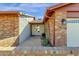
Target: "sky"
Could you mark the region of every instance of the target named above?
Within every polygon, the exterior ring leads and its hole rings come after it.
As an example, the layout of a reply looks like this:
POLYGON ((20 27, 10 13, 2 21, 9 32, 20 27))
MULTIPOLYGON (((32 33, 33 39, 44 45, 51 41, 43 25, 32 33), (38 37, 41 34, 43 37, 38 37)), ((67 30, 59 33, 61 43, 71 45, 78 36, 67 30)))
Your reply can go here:
POLYGON ((47 8, 51 6, 55 5, 55 3, 0 3, 0 11, 18 11, 22 12, 26 14, 29 14, 36 17, 36 19, 41 19, 39 18, 43 19, 45 13, 47 8))

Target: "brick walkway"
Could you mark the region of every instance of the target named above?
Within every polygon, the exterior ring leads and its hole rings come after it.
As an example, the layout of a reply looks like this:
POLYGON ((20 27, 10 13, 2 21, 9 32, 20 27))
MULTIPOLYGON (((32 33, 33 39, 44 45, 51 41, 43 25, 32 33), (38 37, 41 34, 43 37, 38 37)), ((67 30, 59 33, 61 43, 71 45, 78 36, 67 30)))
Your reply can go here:
POLYGON ((26 40, 21 44, 18 46, 23 47, 41 47, 41 37, 39 36, 32 36, 26 40))
POLYGON ((7 48, 3 47, 5 48, 0 48, 0 56, 28 56, 26 55, 31 56, 47 56, 45 55, 50 56, 71 56, 69 55, 75 56, 79 56, 79 48, 62 48, 58 47, 60 48, 54 47, 37 47, 39 48, 32 47, 26 48, 28 47, 5 47, 7 48), (72 49, 72 54, 71 52, 72 49), (4 49, 4 50, 3 51, 3 49, 4 49))
POLYGON ((17 47, 0 47, 0 56, 71 56, 69 55, 74 56, 79 56, 79 48, 75 48, 77 47, 73 48, 61 47, 45 47, 41 46, 41 41, 40 36, 33 36, 31 37, 25 41, 20 45, 17 47))

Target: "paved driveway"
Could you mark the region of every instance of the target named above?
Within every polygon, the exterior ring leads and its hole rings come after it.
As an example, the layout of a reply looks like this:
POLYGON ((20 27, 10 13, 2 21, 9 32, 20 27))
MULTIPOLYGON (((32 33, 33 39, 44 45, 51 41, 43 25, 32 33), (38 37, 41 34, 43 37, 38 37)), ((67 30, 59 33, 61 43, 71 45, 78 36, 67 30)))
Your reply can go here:
POLYGON ((40 36, 32 36, 26 40, 21 44, 20 43, 20 47, 41 47, 41 41, 40 36))

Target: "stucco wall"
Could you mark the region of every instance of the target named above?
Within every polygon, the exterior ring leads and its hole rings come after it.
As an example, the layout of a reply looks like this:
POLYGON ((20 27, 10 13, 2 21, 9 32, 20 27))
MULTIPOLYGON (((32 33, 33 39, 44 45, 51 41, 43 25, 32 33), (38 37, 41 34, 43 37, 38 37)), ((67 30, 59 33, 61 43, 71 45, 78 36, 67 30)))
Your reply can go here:
POLYGON ((45 30, 46 38, 50 38, 50 37, 49 34, 50 36, 49 31, 49 26, 48 21, 46 21, 44 26, 45 30))
POLYGON ((30 30, 30 26, 29 21, 32 21, 34 18, 24 16, 20 16, 19 19, 19 40, 20 38, 19 43, 21 43, 25 40, 28 39, 31 34, 30 30))

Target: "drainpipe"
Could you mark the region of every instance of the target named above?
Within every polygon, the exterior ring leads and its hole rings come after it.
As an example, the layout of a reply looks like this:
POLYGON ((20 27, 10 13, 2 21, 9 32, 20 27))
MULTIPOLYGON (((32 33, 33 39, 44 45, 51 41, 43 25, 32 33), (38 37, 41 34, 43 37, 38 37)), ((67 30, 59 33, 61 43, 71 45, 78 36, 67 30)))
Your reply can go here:
POLYGON ((54 29, 53 40, 53 45, 55 48, 55 18, 54 20, 54 29))

